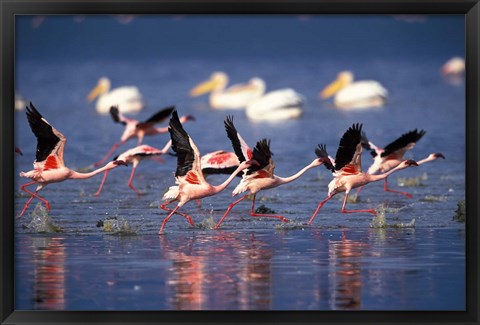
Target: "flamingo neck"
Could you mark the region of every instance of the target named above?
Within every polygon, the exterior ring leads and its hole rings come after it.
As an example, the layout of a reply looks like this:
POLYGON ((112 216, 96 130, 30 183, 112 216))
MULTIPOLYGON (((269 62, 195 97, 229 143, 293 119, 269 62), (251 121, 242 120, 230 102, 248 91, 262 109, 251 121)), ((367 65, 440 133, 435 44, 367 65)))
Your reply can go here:
POLYGON ((429 156, 419 161, 417 161, 417 164, 420 165, 437 159, 439 157, 437 157, 433 155, 429 155, 429 156))
POLYGON ((236 176, 237 174, 248 167, 241 164, 223 183, 216 186, 212 186, 215 194, 220 192, 224 190, 231 182, 236 176))
POLYGON ((78 172, 72 170, 69 178, 72 179, 85 179, 90 178, 96 175, 105 171, 107 171, 116 167, 118 166, 111 163, 108 163, 108 164, 91 172, 86 173, 82 173, 78 172))
POLYGON ((404 168, 412 167, 409 165, 399 164, 399 165, 392 169, 384 173, 380 174, 373 174, 363 173, 366 178, 368 181, 369 182, 374 182, 382 180, 386 178, 391 174, 399 170, 406 169, 404 168))
POLYGON ((309 164, 295 174, 291 176, 287 177, 277 177, 279 184, 285 184, 291 182, 295 180, 301 176, 307 171, 312 168, 316 166, 317 165, 309 164))

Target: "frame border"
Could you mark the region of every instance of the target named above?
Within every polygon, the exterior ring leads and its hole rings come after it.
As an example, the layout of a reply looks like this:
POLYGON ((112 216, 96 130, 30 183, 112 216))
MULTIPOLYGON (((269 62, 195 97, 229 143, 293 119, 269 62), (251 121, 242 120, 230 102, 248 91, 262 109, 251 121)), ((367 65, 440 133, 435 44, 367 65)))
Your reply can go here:
POLYGON ((2 252, 0 274, 0 324, 61 323, 113 323, 117 324, 150 323, 237 323, 241 322, 266 323, 306 323, 319 322, 331 324, 347 323, 420 324, 438 323, 445 324, 478 324, 479 295, 480 289, 478 278, 478 236, 480 232, 478 223, 479 159, 480 120, 478 111, 480 107, 479 98, 480 7, 479 0, 304 0, 300 2, 293 0, 267 0, 236 2, 232 0, 119 0, 84 0, 80 2, 64 0, 0 0, 1 33, 0 38, 2 53, 0 60, 0 99, 1 103, 0 118, 0 204, 2 208, 0 252, 2 252), (446 311, 433 312, 411 311, 360 311, 356 312, 294 311, 192 311, 187 313, 180 311, 97 311, 93 312, 79 311, 15 311, 14 306, 14 222, 13 218, 14 186, 14 159, 13 155, 14 145, 14 83, 15 15, 31 15, 152 14, 440 14, 465 14, 466 56, 466 157, 466 224, 466 312, 446 311))

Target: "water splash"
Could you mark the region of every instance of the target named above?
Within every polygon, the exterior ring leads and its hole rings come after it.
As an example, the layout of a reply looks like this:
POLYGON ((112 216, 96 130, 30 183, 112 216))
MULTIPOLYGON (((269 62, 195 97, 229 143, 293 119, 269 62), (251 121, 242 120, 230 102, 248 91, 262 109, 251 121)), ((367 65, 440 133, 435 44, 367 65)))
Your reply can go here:
POLYGON ((97 222, 97 227, 101 227, 104 232, 120 235, 136 235, 139 229, 131 226, 128 221, 124 217, 120 216, 116 216, 112 217, 108 217, 104 219, 97 222))
MULTIPOLYGON (((410 222, 406 223, 402 223, 388 224, 386 218, 386 214, 387 212, 391 212, 389 207, 383 204, 376 209, 377 213, 377 217, 373 217, 371 224, 370 222, 370 227, 373 228, 414 228, 415 226, 415 219, 412 219, 410 222)), ((399 208, 393 210, 399 211, 404 208, 399 208)))
POLYGON ((61 229, 53 220, 48 214, 47 210, 40 201, 35 207, 31 215, 33 220, 28 224, 27 228, 31 229, 35 232, 40 233, 56 233, 61 231, 61 229))
POLYGON ((309 227, 307 224, 300 222, 291 221, 287 223, 283 222, 281 222, 279 223, 274 226, 276 230, 288 230, 299 229, 303 230, 308 227, 309 227))
POLYGON ((211 217, 204 218, 200 223, 196 223, 196 226, 201 229, 212 229, 215 227, 216 223, 216 222, 213 217, 214 216, 209 216, 211 217))
POLYGON ((453 217, 453 220, 455 220, 459 222, 465 222, 465 216, 466 218, 465 211, 465 201, 463 200, 461 200, 457 202, 457 208, 453 217))

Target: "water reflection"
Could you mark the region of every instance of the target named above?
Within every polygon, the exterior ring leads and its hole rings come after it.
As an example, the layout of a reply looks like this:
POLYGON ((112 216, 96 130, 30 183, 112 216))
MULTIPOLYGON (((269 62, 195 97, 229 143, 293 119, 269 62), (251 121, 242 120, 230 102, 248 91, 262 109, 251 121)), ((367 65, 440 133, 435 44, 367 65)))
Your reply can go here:
POLYGON ((271 309, 272 261, 273 251, 252 235, 248 238, 245 234, 222 234, 204 237, 200 239, 195 237, 179 237, 169 240, 163 236, 160 239, 160 244, 165 254, 165 258, 172 261, 172 265, 167 274, 167 294, 171 299, 171 308, 182 310, 217 309, 271 309))
POLYGON ((54 238, 41 237, 32 239, 32 244, 34 248, 33 256, 34 258, 34 309, 53 310, 61 310, 65 309, 65 301, 66 292, 65 288, 66 276, 65 259, 66 261, 65 246, 62 238, 54 238))
POLYGON ((361 308, 362 288, 362 260, 363 252, 367 245, 359 241, 350 240, 346 238, 345 232, 343 232, 341 241, 329 240, 329 260, 330 272, 329 276, 330 290, 329 304, 331 309, 337 309, 358 310, 361 308))

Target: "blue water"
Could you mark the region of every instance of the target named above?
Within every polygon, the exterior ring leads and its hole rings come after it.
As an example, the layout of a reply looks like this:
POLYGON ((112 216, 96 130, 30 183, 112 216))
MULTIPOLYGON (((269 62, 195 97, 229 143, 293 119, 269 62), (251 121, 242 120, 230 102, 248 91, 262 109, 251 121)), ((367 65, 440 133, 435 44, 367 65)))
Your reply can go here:
MULTIPOLYGON (((164 163, 149 161, 140 163, 133 185, 146 194, 138 196, 126 186, 130 169, 122 167, 111 172, 100 197, 93 196, 102 178, 51 184, 40 193, 53 205, 49 215, 61 232, 40 233, 31 223, 36 201, 17 223, 16 235, 16 288, 16 309, 120 310, 231 309, 463 310, 465 306, 465 250, 464 224, 453 220, 458 202, 465 198, 465 89, 463 83, 452 84, 442 78, 438 69, 450 57, 464 54, 463 16, 435 16, 412 24, 387 16, 357 17, 221 17, 137 17, 126 25, 111 17, 47 18, 35 29, 30 18, 20 17, 17 23, 16 90, 27 100, 31 100, 47 120, 69 138, 64 155, 67 166, 78 170, 98 161, 113 143, 118 141, 123 129, 108 116, 99 116, 85 98, 100 76, 109 76, 113 86, 136 85, 143 94, 148 106, 134 117, 144 120, 164 106, 175 104, 181 114, 192 114, 198 119, 184 126, 202 153, 220 149, 232 150, 222 124, 226 114, 233 114, 236 127, 250 146, 262 137, 270 138, 278 176, 289 176, 313 160, 316 144, 325 143, 333 156, 343 133, 352 123, 361 122, 371 140, 382 147, 412 128, 428 131, 407 157, 420 160, 432 152, 442 152, 447 159, 401 172, 389 178, 391 187, 399 189, 398 178, 421 177, 421 186, 400 188, 413 194, 413 200, 383 191, 383 184, 370 184, 361 193, 359 203, 348 204, 353 208, 386 208, 387 229, 371 228, 372 216, 365 214, 340 214, 342 194, 326 204, 310 227, 305 225, 319 202, 325 198, 331 175, 323 166, 308 172, 296 182, 257 194, 258 206, 263 204, 291 220, 290 225, 278 225, 277 221, 249 218, 250 202, 243 202, 235 207, 218 232, 210 229, 230 203, 235 181, 223 193, 203 200, 200 210, 193 201, 184 207, 199 226, 191 228, 182 217, 172 217, 163 236, 156 235, 166 212, 157 209, 162 195, 174 182, 175 158, 167 155, 164 163), (307 98, 304 115, 298 120, 276 123, 251 123, 242 111, 230 112, 210 110, 206 97, 190 99, 187 91, 218 69, 229 73, 232 83, 243 82, 256 75, 266 80, 268 91, 291 86, 307 98), (376 79, 389 90, 389 103, 381 109, 361 112, 342 112, 318 98, 318 92, 343 69, 353 70, 357 79, 376 79), (108 217, 124 218, 134 229, 134 235, 122 236, 104 232, 96 223, 108 217), (413 228, 397 228, 415 219, 413 228)), ((15 113, 16 143, 25 155, 16 157, 16 172, 31 170, 36 142, 22 110, 15 113)), ((18 188, 26 180, 17 178, 15 207, 18 215, 27 198, 18 188)), ((160 147, 169 139, 167 134, 145 139, 144 143, 160 147)), ((208 179, 213 184, 221 183, 226 176, 213 176, 208 179)), ((362 161, 365 169, 372 161, 366 153, 362 161)), ((136 145, 133 139, 116 154, 136 145)))

